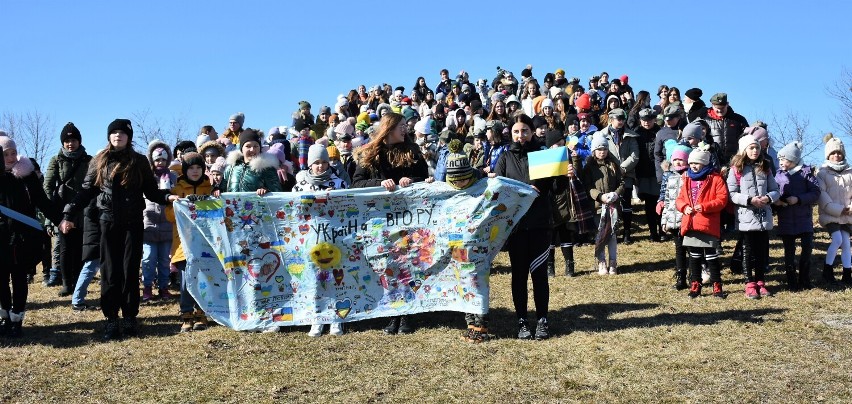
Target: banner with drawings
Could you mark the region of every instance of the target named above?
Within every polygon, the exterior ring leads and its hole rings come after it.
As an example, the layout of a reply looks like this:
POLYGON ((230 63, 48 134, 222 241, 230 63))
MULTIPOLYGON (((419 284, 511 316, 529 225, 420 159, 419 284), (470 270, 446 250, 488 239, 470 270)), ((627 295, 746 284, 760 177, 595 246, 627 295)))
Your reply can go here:
POLYGON ((381 188, 352 189, 318 193, 275 193, 260 197, 253 193, 224 193, 221 197, 193 202, 184 199, 174 203, 180 237, 187 255, 186 276, 190 293, 207 313, 218 322, 237 330, 249 330, 275 325, 300 325, 351 321, 432 311, 487 312, 489 304, 489 277, 490 263, 538 194, 528 185, 505 178, 482 179, 466 190, 456 190, 443 183, 419 183, 390 193, 381 188))

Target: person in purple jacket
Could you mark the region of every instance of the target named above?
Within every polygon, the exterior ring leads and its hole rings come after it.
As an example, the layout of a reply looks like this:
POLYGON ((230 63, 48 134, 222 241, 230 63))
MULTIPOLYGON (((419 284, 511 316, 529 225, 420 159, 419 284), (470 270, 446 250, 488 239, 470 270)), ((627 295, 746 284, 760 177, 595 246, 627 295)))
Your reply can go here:
POLYGON ((787 287, 790 292, 812 288, 810 277, 810 263, 813 246, 813 207, 820 195, 820 189, 812 167, 801 164, 802 146, 801 142, 792 142, 778 152, 778 170, 774 178, 779 185, 780 199, 774 203, 778 219, 778 226, 775 232, 782 238, 784 249, 784 255, 787 287), (798 239, 802 250, 798 267, 800 272, 796 273, 795 259, 796 245, 798 239))

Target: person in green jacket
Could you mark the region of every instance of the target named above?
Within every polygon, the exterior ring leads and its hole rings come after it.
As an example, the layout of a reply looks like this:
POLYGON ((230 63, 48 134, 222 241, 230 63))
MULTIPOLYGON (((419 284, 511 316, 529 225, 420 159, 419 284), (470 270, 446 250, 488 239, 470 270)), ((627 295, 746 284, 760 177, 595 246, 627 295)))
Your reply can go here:
POLYGON ((277 173, 278 161, 274 155, 261 152, 261 138, 258 132, 248 127, 239 135, 240 149, 230 153, 227 160, 228 166, 225 171, 223 179, 214 195, 218 196, 218 192, 255 192, 261 196, 269 192, 283 192, 277 173))

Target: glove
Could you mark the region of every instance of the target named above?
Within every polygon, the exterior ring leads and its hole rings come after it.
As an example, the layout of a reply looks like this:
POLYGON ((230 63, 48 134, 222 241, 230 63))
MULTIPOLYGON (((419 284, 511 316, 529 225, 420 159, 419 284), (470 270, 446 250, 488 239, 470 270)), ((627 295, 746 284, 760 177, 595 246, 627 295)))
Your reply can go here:
POLYGON ((191 195, 187 195, 186 198, 187 199, 191 202, 196 202, 204 198, 203 197, 203 196, 195 194, 189 194, 191 195))
POLYGON ((614 203, 618 201, 619 197, 618 193, 612 192, 608 195, 610 195, 610 199, 609 203, 614 203))
POLYGON ((657 205, 656 206, 656 211, 657 215, 661 215, 665 204, 664 201, 658 201, 657 205))

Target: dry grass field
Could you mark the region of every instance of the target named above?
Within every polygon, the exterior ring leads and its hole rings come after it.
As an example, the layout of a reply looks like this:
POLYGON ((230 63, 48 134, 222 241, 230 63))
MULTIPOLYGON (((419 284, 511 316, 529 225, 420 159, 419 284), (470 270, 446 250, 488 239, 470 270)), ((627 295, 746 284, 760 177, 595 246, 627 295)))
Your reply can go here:
MULTIPOLYGON (((818 232, 812 277, 818 288, 798 293, 782 291, 782 272, 771 271, 768 284, 777 295, 751 302, 744 297, 741 276, 732 276, 725 263, 724 285, 730 296, 724 300, 705 297, 693 300, 672 289, 673 246, 649 242, 643 233, 636 244, 619 247, 621 276, 600 276, 591 272, 592 246, 577 248, 579 276, 570 279, 561 275, 551 280, 550 319, 554 337, 544 342, 514 340, 516 322, 509 293, 508 256, 502 252, 495 261, 492 282, 491 330, 499 338, 483 344, 468 344, 459 338, 464 322, 461 313, 429 313, 415 316, 419 327, 413 335, 387 336, 380 331, 385 322, 378 320, 352 324, 344 337, 309 338, 304 326, 273 334, 235 332, 220 326, 201 332, 178 334, 177 302, 159 302, 143 306, 141 336, 115 343, 101 343, 102 314, 98 311, 72 312, 68 298, 56 298, 56 289, 32 285, 23 339, 0 340, 4 386, 0 391, 2 402, 424 402, 848 402, 852 399, 852 290, 828 290, 818 277, 828 236, 818 232)), ((772 240, 772 265, 780 268, 782 249, 779 240, 772 240)), ((93 284, 91 297, 98 298, 98 287, 93 284)), ((727 257, 733 245, 725 242, 727 257)))

